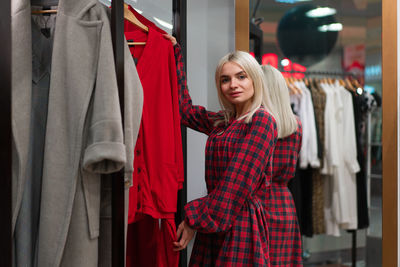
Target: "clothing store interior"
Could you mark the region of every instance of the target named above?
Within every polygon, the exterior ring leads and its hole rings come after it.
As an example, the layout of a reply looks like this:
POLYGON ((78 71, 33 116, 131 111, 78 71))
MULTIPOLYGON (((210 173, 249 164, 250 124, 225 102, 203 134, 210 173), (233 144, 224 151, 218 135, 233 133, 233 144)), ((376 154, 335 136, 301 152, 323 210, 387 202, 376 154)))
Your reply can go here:
MULTIPOLYGON (((12 168, 11 184, 0 184, 1 195, 10 198, 1 202, 10 219, 0 222, 4 232, 12 232, 11 236, 0 234, 2 251, 10 251, 10 257, 0 257, 0 266, 54 267, 137 266, 153 267, 226 266, 387 267, 382 262, 384 255, 382 234, 384 228, 383 141, 382 0, 121 0, 120 14, 124 19, 115 24, 114 1, 105 0, 11 0, 12 66, 1 62, 1 70, 10 69, 11 90, 2 89, 1 102, 12 93, 12 123, 2 118, 1 125, 8 125, 0 136, 5 155, 1 168, 12 168), (247 168, 261 162, 256 158, 244 167, 238 163, 229 178, 230 162, 238 162, 234 148, 242 146, 249 154, 237 152, 248 161, 251 154, 264 154, 249 148, 259 137, 242 144, 242 140, 221 149, 216 140, 232 133, 239 116, 228 120, 216 84, 220 81, 215 72, 222 57, 236 50, 244 51, 258 67, 268 65, 278 69, 289 95, 291 109, 301 126, 302 132, 291 176, 283 184, 289 204, 281 208, 279 216, 268 210, 268 204, 260 204, 262 211, 253 216, 266 218, 262 230, 248 223, 242 209, 255 206, 257 192, 250 192, 249 199, 223 199, 229 194, 237 196, 252 184, 245 180, 247 168), (114 32, 124 33, 127 42, 115 41, 114 32), (225 116, 226 129, 211 119, 225 116), (288 219, 285 208, 296 211, 292 222, 288 219), (278 216, 283 226, 269 221, 268 216, 278 216), (117 68, 122 57, 125 68, 117 68)), ((267 181, 275 161, 271 155, 259 176, 267 181)), ((230 60, 247 75, 247 66, 230 60)), ((1 5, 2 20, 6 11, 1 5)))
MULTIPOLYGON (((287 0, 265 1, 250 0, 250 9, 251 19, 262 31, 260 60, 279 68, 291 84, 313 82, 323 83, 350 82, 345 88, 353 93, 353 102, 342 110, 344 116, 354 116, 354 127, 344 126, 342 139, 335 142, 345 142, 350 140, 351 136, 355 136, 356 145, 344 146, 340 157, 356 151, 355 157, 360 168, 354 170, 351 184, 347 184, 346 177, 340 185, 349 190, 334 201, 343 202, 338 209, 354 209, 350 211, 328 210, 332 204, 333 187, 327 187, 328 177, 324 175, 320 165, 302 164, 302 153, 299 159, 298 172, 289 185, 295 201, 302 237, 304 266, 381 266, 382 232, 382 111, 381 107, 382 83, 381 53, 382 1, 349 1, 345 0, 333 1, 305 1, 287 0), (339 226, 335 231, 331 220, 344 213, 351 214, 352 226, 345 226, 338 220, 339 226)), ((306 121, 318 124, 320 113, 319 99, 312 95, 312 103, 314 115, 303 121, 302 117, 307 115, 300 115, 304 129, 306 121)), ((251 52, 259 49, 256 34, 251 40, 251 52)), ((325 145, 326 154, 336 148, 325 145)), ((316 126, 317 137, 321 132, 321 127, 316 126)), ((307 138, 303 129, 303 143, 307 138)), ((340 175, 332 179, 341 179, 340 175)))

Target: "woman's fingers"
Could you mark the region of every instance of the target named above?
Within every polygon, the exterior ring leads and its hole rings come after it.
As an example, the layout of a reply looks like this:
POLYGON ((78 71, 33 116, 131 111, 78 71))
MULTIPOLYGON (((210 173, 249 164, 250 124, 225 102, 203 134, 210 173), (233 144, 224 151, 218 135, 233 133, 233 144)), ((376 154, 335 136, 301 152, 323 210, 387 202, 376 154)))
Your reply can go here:
POLYGON ((173 46, 174 45, 177 43, 176 38, 168 34, 164 34, 163 36, 172 42, 173 46))
POLYGON ((179 240, 182 233, 184 229, 184 225, 182 224, 185 222, 183 222, 178 226, 177 235, 177 240, 179 240))

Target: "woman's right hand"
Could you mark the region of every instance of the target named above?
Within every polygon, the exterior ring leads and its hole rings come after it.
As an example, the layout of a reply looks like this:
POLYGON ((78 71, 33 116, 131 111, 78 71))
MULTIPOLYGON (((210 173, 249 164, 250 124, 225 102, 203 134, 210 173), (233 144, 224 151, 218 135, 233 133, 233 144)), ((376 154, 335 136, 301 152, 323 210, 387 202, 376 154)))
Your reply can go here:
POLYGON ((175 245, 174 251, 179 251, 185 249, 190 241, 192 240, 196 232, 196 231, 189 226, 185 221, 182 221, 180 225, 178 226, 177 235, 178 240, 177 242, 173 242, 174 247, 175 245))

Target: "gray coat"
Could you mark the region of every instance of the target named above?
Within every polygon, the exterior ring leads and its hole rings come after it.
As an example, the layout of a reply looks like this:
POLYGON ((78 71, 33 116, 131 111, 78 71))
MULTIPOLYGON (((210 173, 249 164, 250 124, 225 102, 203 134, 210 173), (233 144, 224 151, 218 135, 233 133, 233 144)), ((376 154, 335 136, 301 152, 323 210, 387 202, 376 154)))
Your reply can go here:
MULTIPOLYGON (((100 224, 100 200, 101 174, 114 172, 125 166, 125 179, 128 185, 133 173, 133 151, 140 123, 143 100, 142 88, 131 56, 125 44, 125 109, 124 130, 122 124, 114 64, 108 10, 96 0, 59 0, 52 56, 47 125, 43 168, 41 206, 38 239, 38 267, 71 266, 98 266, 98 244, 100 224)), ((12 0, 12 117, 13 145, 13 232, 20 207, 26 176, 30 129, 31 91, 32 84, 31 11, 29 0, 12 0)))

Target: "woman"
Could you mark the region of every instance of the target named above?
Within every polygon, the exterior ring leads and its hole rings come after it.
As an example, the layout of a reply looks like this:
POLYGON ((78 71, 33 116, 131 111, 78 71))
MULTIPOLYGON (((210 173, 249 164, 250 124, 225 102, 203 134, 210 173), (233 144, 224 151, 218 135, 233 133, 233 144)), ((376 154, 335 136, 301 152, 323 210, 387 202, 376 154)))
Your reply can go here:
POLYGON ((196 238, 191 257, 190 266, 269 266, 268 238, 265 209, 262 202, 266 187, 270 181, 272 153, 277 139, 277 133, 275 121, 270 112, 270 102, 265 97, 264 76, 259 65, 253 57, 247 53, 238 51, 227 55, 221 59, 215 73, 215 78, 219 99, 223 110, 217 113, 208 111, 203 107, 193 105, 187 90, 185 78, 183 68, 179 45, 175 45, 175 49, 178 66, 178 77, 180 85, 180 112, 183 124, 191 128, 209 135, 206 146, 206 180, 208 195, 188 203, 185 207, 185 220, 179 225, 177 233, 179 241, 174 243, 177 251, 185 248, 197 230, 196 238))
POLYGON ((269 253, 271 266, 287 267, 296 266, 302 266, 301 249, 301 236, 297 220, 296 212, 292 196, 287 186, 288 181, 294 176, 301 143, 302 130, 300 121, 296 118, 291 109, 288 89, 284 78, 278 70, 268 65, 262 67, 265 76, 267 91, 267 96, 271 101, 275 107, 275 118, 277 123, 278 135, 278 140, 273 155, 273 166, 272 183, 265 197, 264 205, 267 211, 267 221, 269 237, 269 253))

